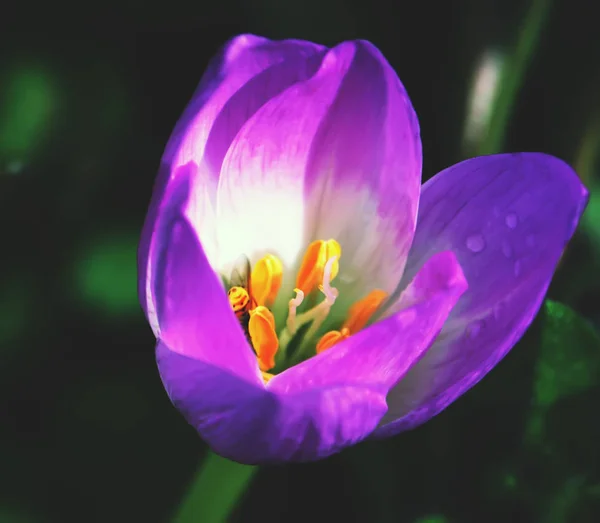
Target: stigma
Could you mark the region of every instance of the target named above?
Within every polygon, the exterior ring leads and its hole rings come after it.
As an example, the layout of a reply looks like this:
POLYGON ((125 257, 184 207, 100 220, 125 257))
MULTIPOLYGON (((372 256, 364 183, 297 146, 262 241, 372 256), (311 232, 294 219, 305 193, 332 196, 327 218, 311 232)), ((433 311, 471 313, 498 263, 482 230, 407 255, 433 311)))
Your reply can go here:
POLYGON ((288 302, 287 318, 283 325, 277 326, 271 308, 275 302, 281 286, 283 274, 283 264, 277 256, 269 254, 261 258, 251 267, 249 259, 242 255, 234 265, 229 282, 228 297, 232 311, 236 316, 255 354, 265 385, 279 371, 310 357, 330 349, 364 328, 386 299, 387 292, 375 289, 349 308, 345 321, 336 329, 326 330, 325 323, 334 327, 328 319, 340 293, 332 284, 340 269, 341 246, 335 239, 313 241, 302 258, 295 282, 294 294, 288 302), (296 339, 293 352, 287 353, 292 341, 296 339))

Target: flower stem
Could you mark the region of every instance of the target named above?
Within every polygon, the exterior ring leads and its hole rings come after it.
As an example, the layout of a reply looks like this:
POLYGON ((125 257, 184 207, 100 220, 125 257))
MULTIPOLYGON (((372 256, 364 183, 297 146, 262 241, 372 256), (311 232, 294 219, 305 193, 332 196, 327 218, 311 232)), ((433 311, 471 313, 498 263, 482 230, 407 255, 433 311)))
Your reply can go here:
POLYGON ((526 70, 537 47, 552 4, 552 0, 531 0, 529 9, 522 24, 512 55, 508 57, 507 69, 492 114, 487 138, 480 144, 478 155, 486 155, 500 152, 503 147, 509 121, 518 93, 523 81, 526 70))
POLYGON ((239 464, 221 457, 209 451, 200 466, 188 489, 171 520, 172 523, 221 523, 225 521, 249 485, 258 469, 258 467, 239 464))

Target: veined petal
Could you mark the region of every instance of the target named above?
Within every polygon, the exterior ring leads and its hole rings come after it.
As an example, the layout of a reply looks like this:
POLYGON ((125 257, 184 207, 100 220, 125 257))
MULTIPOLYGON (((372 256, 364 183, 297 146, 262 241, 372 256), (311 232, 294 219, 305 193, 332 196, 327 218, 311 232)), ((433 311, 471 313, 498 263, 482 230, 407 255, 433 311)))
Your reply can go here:
POLYGON ((156 316, 154 299, 146 283, 153 279, 151 258, 152 242, 167 188, 179 173, 193 171, 192 182, 193 188, 188 207, 188 217, 199 235, 210 261, 214 263, 217 259, 215 230, 215 197, 218 178, 223 158, 232 140, 244 122, 265 102, 292 84, 313 75, 326 48, 309 42, 290 40, 275 42, 251 35, 242 35, 231 40, 211 62, 190 102, 177 124, 164 153, 149 210, 144 226, 138 254, 140 278, 140 300, 156 336, 159 331, 156 316))
POLYGON ((560 160, 544 154, 522 153, 487 156, 468 160, 439 173, 423 187, 416 234, 403 281, 408 280, 425 259, 436 251, 451 249, 455 252, 469 284, 469 289, 454 308, 440 335, 425 356, 388 395, 389 410, 376 434, 383 437, 417 426, 441 411, 486 375, 520 338, 537 312, 564 248, 574 231, 587 202, 588 194, 572 169, 560 160))
POLYGON ((219 238, 226 238, 231 249, 221 251, 223 265, 243 251, 255 258, 272 249, 288 268, 296 263, 301 249, 315 239, 334 238, 342 244, 346 280, 353 280, 352 288, 362 292, 356 283, 360 280, 385 290, 392 290, 400 278, 414 229, 421 172, 421 150, 418 126, 411 104, 399 80, 389 65, 373 46, 361 41, 343 43, 328 52, 315 76, 289 88, 263 106, 240 130, 225 158, 218 189, 219 238), (386 256, 373 255, 378 251, 386 251, 386 256))
MULTIPOLYGON (((202 78, 191 100, 177 124, 166 148, 165 156, 173 166, 183 165, 191 161, 198 163, 204 155, 204 148, 209 146, 209 141, 223 140, 226 144, 214 144, 219 148, 224 145, 223 157, 229 144, 243 123, 264 103, 290 85, 309 76, 316 70, 315 65, 310 65, 310 59, 326 50, 324 46, 305 41, 295 40, 272 41, 258 36, 246 34, 238 36, 229 41, 212 60, 202 78), (235 107, 227 107, 238 90, 257 77, 261 77, 234 103, 235 107), (215 128, 214 123, 225 108, 228 126, 222 122, 215 128)), ((216 162, 211 173, 218 177, 221 162, 216 162)))
POLYGON ((307 220, 305 232, 313 238, 334 238, 342 245, 345 271, 341 273, 340 293, 348 295, 354 288, 360 293, 366 287, 381 289, 389 293, 393 291, 402 276, 415 228, 421 182, 422 154, 418 120, 406 91, 392 67, 375 46, 364 40, 338 46, 353 50, 352 62, 344 76, 334 100, 314 139, 306 171, 305 194, 307 201, 307 220))

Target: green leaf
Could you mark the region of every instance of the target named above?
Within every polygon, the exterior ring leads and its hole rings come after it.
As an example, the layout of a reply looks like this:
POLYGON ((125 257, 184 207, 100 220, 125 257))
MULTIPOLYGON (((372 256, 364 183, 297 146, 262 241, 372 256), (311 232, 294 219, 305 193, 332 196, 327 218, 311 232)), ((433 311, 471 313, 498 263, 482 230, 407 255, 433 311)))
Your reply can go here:
POLYGON ((204 460, 186 495, 176 511, 171 523, 221 523, 225 521, 248 486, 259 467, 244 465, 228 460, 210 452, 204 460))
POLYGON ((543 319, 540 354, 536 369, 536 374, 534 396, 535 404, 543 406, 550 406, 562 397, 579 393, 598 383, 600 376, 600 338, 591 325, 574 311, 565 305, 553 301, 547 300, 544 307, 545 315, 543 319))
POLYGON ((595 330, 588 322, 567 306, 547 299, 544 306, 541 331, 540 352, 535 371, 533 405, 526 432, 526 436, 529 442, 542 442, 544 433, 546 413, 560 399, 581 393, 600 382, 600 338, 595 330))

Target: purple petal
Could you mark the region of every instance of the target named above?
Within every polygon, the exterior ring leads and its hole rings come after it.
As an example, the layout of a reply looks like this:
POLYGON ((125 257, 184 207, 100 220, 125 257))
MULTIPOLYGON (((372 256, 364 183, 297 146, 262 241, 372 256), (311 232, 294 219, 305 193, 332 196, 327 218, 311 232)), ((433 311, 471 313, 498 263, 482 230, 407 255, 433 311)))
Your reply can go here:
MULTIPOLYGON (((212 157, 212 175, 218 176, 222 159, 231 141, 243 123, 264 103, 294 83, 310 77, 316 71, 327 48, 310 42, 295 40, 273 41, 252 35, 241 35, 229 41, 212 60, 202 78, 198 87, 173 132, 165 152, 165 158, 175 167, 193 161, 199 164, 204 152, 211 144, 218 149, 223 149, 220 161, 212 157)), ((214 153, 205 152, 211 157, 214 153)))
MULTIPOLYGON (((213 350, 202 345, 193 357, 169 349, 167 344, 159 342, 157 349, 157 361, 165 388, 174 404, 215 451, 229 458, 245 463, 259 463, 315 460, 332 454, 365 438, 377 425, 386 411, 385 394, 423 353, 443 324, 450 310, 467 286, 453 253, 442 253, 431 259, 419 273, 413 283, 419 300, 410 308, 374 325, 328 351, 282 373, 271 380, 266 389, 250 382, 233 369, 227 370, 222 361, 216 366, 213 350)), ((213 333, 213 343, 221 350, 228 350, 222 345, 223 331, 205 324, 204 329, 213 333)), ((203 311, 196 306, 201 321, 203 311)), ((188 285, 195 288, 195 281, 189 281, 188 285)), ((170 325, 168 318, 160 323, 170 325)), ((170 342, 176 342, 177 337, 170 337, 170 342)))
POLYGON ((156 321, 154 300, 149 291, 148 284, 154 277, 150 272, 151 247, 162 203, 169 185, 179 173, 192 174, 193 188, 189 216, 202 241, 211 261, 216 259, 214 211, 217 182, 223 158, 232 140, 245 121, 267 101, 294 83, 303 80, 316 72, 326 48, 309 42, 290 40, 276 42, 250 35, 242 35, 231 40, 212 61, 204 75, 193 97, 176 126, 165 151, 142 234, 139 250, 139 292, 142 305, 156 334, 160 331, 156 321))
POLYGON ((157 361, 163 383, 173 403, 215 452, 241 463, 256 464, 314 460, 330 455, 357 441, 374 428, 386 410, 385 395, 367 388, 342 385, 334 387, 288 394, 278 394, 256 387, 216 366, 173 352, 160 341, 157 347, 157 361))
POLYGON ((377 435, 383 437, 417 426, 441 411, 486 375, 520 338, 537 312, 564 248, 574 231, 587 202, 588 193, 573 170, 561 160, 543 154, 521 153, 489 156, 468 160, 443 171, 423 186, 417 228, 404 279, 408 281, 425 259, 437 251, 452 249, 456 254, 469 284, 469 289, 454 308, 438 339, 424 357, 388 395, 389 410, 377 435))
POLYGON ((263 387, 254 353, 247 342, 241 327, 232 311, 224 289, 218 277, 207 260, 195 231, 184 214, 190 188, 190 179, 179 175, 166 194, 167 206, 162 210, 160 226, 156 231, 156 249, 153 267, 154 278, 149 284, 155 300, 157 318, 160 329, 160 338, 172 351, 214 365, 259 387, 263 387))
POLYGON ((355 268, 353 276, 385 289, 395 285, 402 272, 415 224, 421 169, 421 149, 417 119, 405 91, 391 67, 371 44, 360 42, 345 42, 328 52, 316 74, 311 78, 290 88, 263 106, 241 129, 225 158, 219 188, 219 237, 236 239, 225 259, 234 259, 239 252, 262 252, 274 247, 287 266, 292 265, 303 247, 312 239, 335 237, 342 245, 345 267, 355 268))

